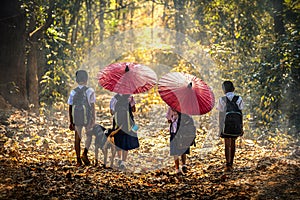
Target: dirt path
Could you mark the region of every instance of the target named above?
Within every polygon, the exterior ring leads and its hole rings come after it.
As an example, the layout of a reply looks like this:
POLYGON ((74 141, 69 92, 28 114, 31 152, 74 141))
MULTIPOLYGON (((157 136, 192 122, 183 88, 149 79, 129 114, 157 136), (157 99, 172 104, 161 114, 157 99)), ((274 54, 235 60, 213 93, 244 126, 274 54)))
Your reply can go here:
MULTIPOLYGON (((73 148, 73 134, 67 130, 65 113, 53 113, 51 118, 42 117, 22 111, 16 111, 9 117, 2 113, 0 131, 0 199, 145 199, 300 199, 300 173, 299 169, 300 163, 298 154, 290 150, 260 148, 252 140, 244 140, 238 145, 235 161, 235 170, 229 174, 223 171, 223 146, 220 140, 214 139, 213 145, 207 145, 208 135, 198 132, 197 137, 197 147, 192 147, 189 157, 189 172, 184 175, 173 175, 173 160, 169 155, 167 127, 162 121, 159 129, 151 124, 151 120, 147 123, 147 129, 154 128, 146 132, 142 124, 140 131, 140 148, 131 152, 128 159, 128 171, 124 172, 117 169, 105 169, 101 167, 86 166, 75 168, 75 154, 73 148)), ((109 126, 110 116, 102 114, 101 121, 109 126)), ((89 155, 92 159, 93 155, 91 151, 89 155)))

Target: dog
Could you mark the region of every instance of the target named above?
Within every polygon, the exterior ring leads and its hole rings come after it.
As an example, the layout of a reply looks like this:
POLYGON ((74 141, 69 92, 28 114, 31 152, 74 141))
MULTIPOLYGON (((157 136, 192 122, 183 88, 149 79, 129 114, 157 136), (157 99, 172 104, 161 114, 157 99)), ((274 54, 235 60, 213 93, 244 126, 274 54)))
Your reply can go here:
POLYGON ((110 168, 113 168, 114 160, 116 153, 116 148, 114 144, 114 138, 113 136, 121 129, 119 128, 115 130, 109 129, 108 129, 98 124, 96 124, 91 130, 86 133, 89 134, 96 136, 95 137, 95 166, 99 165, 98 164, 98 157, 99 149, 101 149, 104 156, 104 162, 103 167, 106 168, 107 168, 107 164, 108 150, 110 149, 111 151, 110 168))

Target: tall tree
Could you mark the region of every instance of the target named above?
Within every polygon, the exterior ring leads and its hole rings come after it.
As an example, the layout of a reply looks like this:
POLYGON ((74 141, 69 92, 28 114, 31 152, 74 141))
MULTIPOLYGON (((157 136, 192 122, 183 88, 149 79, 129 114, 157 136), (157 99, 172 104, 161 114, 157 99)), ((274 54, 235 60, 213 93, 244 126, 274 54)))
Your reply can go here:
POLYGON ((99 17, 100 33, 100 42, 102 42, 104 38, 105 29, 104 18, 105 7, 106 3, 105 0, 100 0, 100 12, 99 17))
POLYGON ((184 25, 184 10, 185 0, 173 0, 174 6, 176 10, 175 13, 174 19, 175 23, 176 37, 176 44, 180 46, 178 48, 180 48, 181 43, 184 41, 181 41, 181 34, 185 32, 184 25))
MULTIPOLYGON (((51 1, 49 8, 48 6, 47 17, 44 23, 36 28, 37 20, 36 22, 37 17, 35 12, 31 12, 29 15, 32 23, 29 24, 29 29, 28 40, 30 45, 28 49, 27 62, 27 75, 28 95, 29 103, 33 105, 34 105, 35 111, 39 106, 39 85, 38 66, 40 62, 38 57, 39 47, 41 44, 40 40, 43 38, 48 27, 52 24, 53 20, 52 13, 54 9, 55 1, 51 1)), ((44 5, 39 5, 42 6, 44 5)))
POLYGON ((272 0, 271 2, 273 7, 273 11, 274 25, 274 30, 276 34, 280 36, 281 35, 285 34, 285 30, 283 18, 283 0, 272 0))
POLYGON ((0 16, 0 31, 1 29, 0 44, 1 48, 0 53, 0 84, 1 88, 0 92, 1 96, 12 105, 18 108, 28 108, 26 73, 27 71, 25 65, 25 40, 26 22, 26 18, 24 13, 21 9, 21 5, 20 1, 16 0, 5 0, 1 1, 0 16))

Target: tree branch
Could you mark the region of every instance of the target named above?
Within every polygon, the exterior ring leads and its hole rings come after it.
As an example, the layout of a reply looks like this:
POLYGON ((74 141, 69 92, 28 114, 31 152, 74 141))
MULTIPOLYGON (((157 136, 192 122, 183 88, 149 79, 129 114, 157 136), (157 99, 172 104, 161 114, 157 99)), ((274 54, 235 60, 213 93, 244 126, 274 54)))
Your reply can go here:
MULTIPOLYGON (((92 21, 91 24, 93 24, 98 17, 103 14, 110 13, 121 10, 128 7, 128 6, 133 5, 136 3, 134 2, 130 3, 125 5, 123 5, 116 9, 111 9, 106 11, 102 11, 97 15, 95 17, 92 21)), ((140 3, 144 3, 148 1, 153 1, 151 0, 145 0, 142 2, 138 2, 140 3)))
POLYGON ((51 3, 48 10, 47 15, 48 16, 46 20, 45 24, 44 24, 36 29, 29 33, 29 38, 31 39, 35 38, 39 38, 44 30, 46 30, 52 23, 54 19, 52 16, 52 11, 54 10, 55 6, 55 1, 50 1, 51 3))

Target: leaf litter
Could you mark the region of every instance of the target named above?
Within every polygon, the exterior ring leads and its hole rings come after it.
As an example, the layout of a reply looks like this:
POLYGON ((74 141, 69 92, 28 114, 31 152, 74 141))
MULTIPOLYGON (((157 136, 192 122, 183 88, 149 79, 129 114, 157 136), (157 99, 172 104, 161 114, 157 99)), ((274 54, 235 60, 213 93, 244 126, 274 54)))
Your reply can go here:
MULTIPOLYGON (((129 171, 122 171, 115 168, 111 169, 104 168, 100 165, 96 167, 92 166, 75 167, 74 133, 68 131, 68 123, 67 112, 54 112, 48 117, 21 110, 12 110, 9 114, 1 111, 0 128, 0 199, 7 199, 132 199, 300 199, 300 157, 299 148, 274 149, 257 145, 255 141, 248 139, 242 139, 238 141, 235 159, 235 167, 233 172, 224 172, 224 146, 221 139, 214 138, 215 146, 206 150, 207 131, 197 130, 197 147, 191 147, 191 153, 188 157, 189 172, 183 175, 174 175, 173 158, 169 156, 168 140, 168 124, 158 129, 149 123, 149 119, 141 117, 135 117, 140 127, 140 148, 129 152, 128 163, 129 171)), ((110 126, 111 116, 102 113, 98 117, 105 126, 110 126)), ((93 145, 89 154, 90 161, 94 159, 93 145)))

